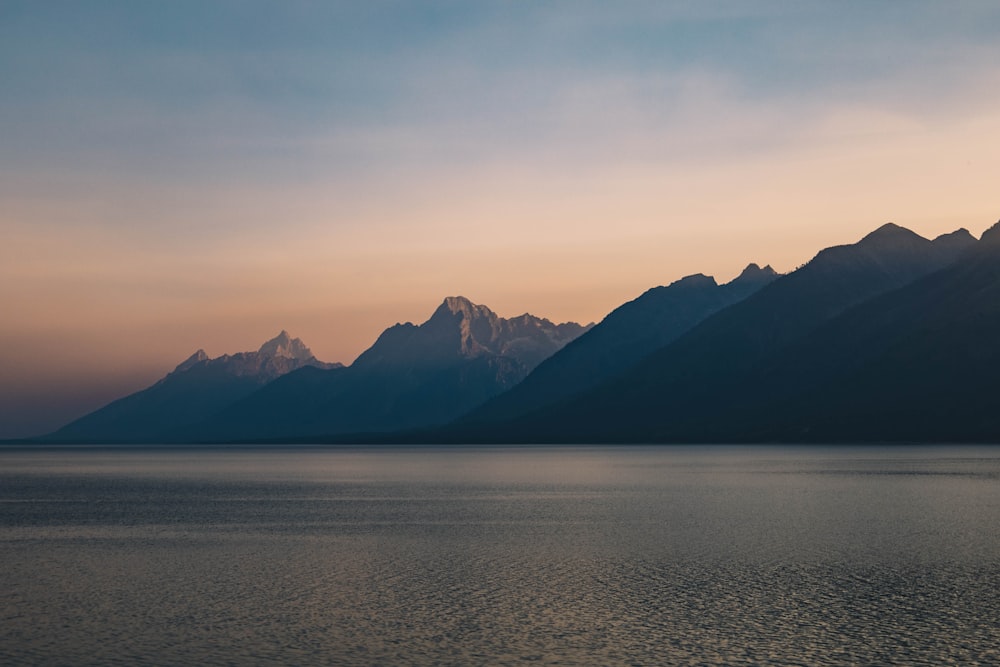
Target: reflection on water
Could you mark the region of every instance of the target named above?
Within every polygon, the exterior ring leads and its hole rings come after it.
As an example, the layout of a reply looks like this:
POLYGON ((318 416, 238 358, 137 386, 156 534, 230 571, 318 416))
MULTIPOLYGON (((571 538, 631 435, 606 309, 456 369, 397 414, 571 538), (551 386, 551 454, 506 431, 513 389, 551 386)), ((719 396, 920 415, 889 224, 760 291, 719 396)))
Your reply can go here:
POLYGON ((548 664, 958 664, 1000 663, 1000 448, 510 448, 86 449, 0 450, 0 663, 7 664, 548 664))

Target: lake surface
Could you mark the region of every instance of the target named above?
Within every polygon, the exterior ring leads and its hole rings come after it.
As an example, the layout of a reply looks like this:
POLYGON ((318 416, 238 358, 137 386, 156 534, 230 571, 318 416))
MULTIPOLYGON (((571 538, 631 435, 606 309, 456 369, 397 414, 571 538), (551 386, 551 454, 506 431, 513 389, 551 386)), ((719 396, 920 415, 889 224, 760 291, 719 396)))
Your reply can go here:
POLYGON ((414 665, 889 664, 1000 664, 1000 448, 597 447, 525 448, 0 449, 0 664, 355 664, 414 665))

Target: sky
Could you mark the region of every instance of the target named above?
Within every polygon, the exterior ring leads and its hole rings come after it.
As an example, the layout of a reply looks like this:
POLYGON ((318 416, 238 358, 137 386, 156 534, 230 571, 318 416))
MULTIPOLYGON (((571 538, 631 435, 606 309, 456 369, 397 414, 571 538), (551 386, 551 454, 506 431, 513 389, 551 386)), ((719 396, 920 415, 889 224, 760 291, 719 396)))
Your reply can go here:
POLYGON ((1000 4, 991 1, 691 2, 297 1, 0 0, 0 438, 41 434, 156 380, 200 347, 212 356, 255 349, 283 329, 304 340, 321 360, 349 363, 389 325, 425 321, 446 295, 463 295, 507 317, 527 312, 556 321, 594 322, 647 289, 699 271, 727 282, 751 261, 789 272, 828 246, 852 242, 889 220, 930 238, 964 226, 977 236, 1000 216, 1000 4))

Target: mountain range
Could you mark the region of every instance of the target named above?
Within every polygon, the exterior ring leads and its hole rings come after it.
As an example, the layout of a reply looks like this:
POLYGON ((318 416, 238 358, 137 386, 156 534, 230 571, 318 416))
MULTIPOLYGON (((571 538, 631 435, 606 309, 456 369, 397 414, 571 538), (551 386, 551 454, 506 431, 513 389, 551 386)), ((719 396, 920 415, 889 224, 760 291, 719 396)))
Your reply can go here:
POLYGON ((588 332, 545 361, 520 384, 493 399, 464 418, 463 423, 486 423, 502 421, 530 412, 596 386, 639 361, 648 354, 672 341, 708 316, 749 296, 779 276, 769 265, 762 269, 756 264, 750 264, 735 280, 721 286, 711 277, 700 274, 685 277, 667 286, 655 287, 613 311, 588 332))
POLYGON ((423 325, 404 323, 389 327, 350 367, 318 361, 300 339, 291 339, 286 332, 263 344, 259 350, 209 359, 201 349, 153 386, 119 400, 64 427, 47 438, 58 441, 163 442, 256 440, 264 438, 301 437, 357 432, 374 432, 443 424, 523 380, 537 364, 591 327, 572 323, 557 324, 526 314, 507 320, 463 297, 447 297, 423 325))
POLYGON ((256 351, 210 359, 200 350, 157 383, 70 424, 46 439, 59 441, 170 442, 310 440, 320 442, 766 442, 997 441, 1000 437, 1000 393, 993 382, 1000 369, 1000 222, 977 239, 964 229, 929 240, 894 224, 884 225, 855 243, 821 250, 811 261, 785 276, 751 263, 737 279, 722 285, 701 273, 649 291, 614 310, 597 325, 557 324, 527 314, 507 320, 463 297, 448 297, 421 326, 408 323, 389 327, 351 366, 318 362, 305 345, 283 333, 256 351))
POLYGON ((282 375, 305 367, 330 370, 341 368, 343 364, 319 362, 306 345, 298 338, 291 338, 286 331, 281 331, 279 335, 263 344, 257 351, 223 355, 212 360, 201 348, 160 380, 146 389, 118 400, 65 426, 51 435, 50 439, 61 441, 140 442, 181 440, 185 432, 229 405, 249 395, 282 375))
POLYGON ((485 306, 474 304, 465 297, 449 297, 419 326, 409 323, 397 324, 384 331, 373 345, 346 368, 332 370, 304 369, 281 378, 228 408, 191 435, 202 439, 295 438, 333 434, 379 432, 444 424, 519 383, 543 360, 589 329, 576 323, 558 324, 527 314, 510 319, 501 318, 485 306))
MULTIPOLYGON (((835 392, 837 378, 871 353, 868 324, 845 327, 841 324, 859 308, 877 298, 882 305, 900 297, 898 291, 949 266, 967 267, 980 244, 965 229, 929 241, 903 228, 888 223, 854 244, 829 248, 792 273, 782 276, 746 299, 715 314, 607 382, 563 402, 494 427, 494 434, 513 441, 672 442, 787 441, 827 439, 826 430, 814 428, 807 420, 792 428, 806 413, 788 412, 790 405, 808 405, 811 411, 837 420, 835 406, 852 402, 845 385, 835 392), (816 392, 814 400, 804 400, 804 394, 816 392), (827 348, 834 343, 840 357, 827 348), (814 344, 823 339, 828 346, 814 344)), ((855 432, 851 439, 898 439, 882 429, 877 433, 855 432)), ((891 385, 913 372, 887 377, 883 389, 891 393, 891 385)), ((903 325, 895 333, 905 339, 911 330, 903 325)), ((912 359, 913 368, 919 368, 924 360, 912 359)), ((878 413, 877 402, 869 408, 878 413)))

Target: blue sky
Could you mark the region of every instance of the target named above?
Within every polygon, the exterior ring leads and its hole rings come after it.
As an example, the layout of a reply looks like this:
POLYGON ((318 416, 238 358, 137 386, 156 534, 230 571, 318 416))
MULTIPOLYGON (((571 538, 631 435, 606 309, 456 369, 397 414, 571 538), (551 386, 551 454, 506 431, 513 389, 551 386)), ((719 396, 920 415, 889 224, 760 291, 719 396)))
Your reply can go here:
POLYGON ((825 104, 868 103, 918 116, 959 113, 981 74, 995 75, 999 13, 994 3, 885 2, 703 3, 353 2, 5 2, 0 15, 0 75, 5 91, 0 108, 4 132, 3 172, 71 175, 82 168, 112 178, 201 183, 202 179, 292 181, 403 165, 420 169, 429 162, 473 163, 509 153, 530 158, 622 130, 607 124, 623 106, 649 125, 640 129, 657 136, 691 129, 676 121, 701 93, 735 105, 779 106, 807 112, 825 104))

